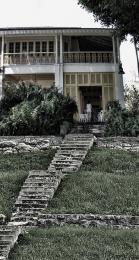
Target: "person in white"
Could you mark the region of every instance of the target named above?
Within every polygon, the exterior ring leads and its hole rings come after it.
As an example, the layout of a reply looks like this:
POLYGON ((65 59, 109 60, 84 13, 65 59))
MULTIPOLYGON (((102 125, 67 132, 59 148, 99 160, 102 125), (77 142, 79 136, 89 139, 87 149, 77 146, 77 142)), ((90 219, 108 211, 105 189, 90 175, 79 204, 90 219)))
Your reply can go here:
POLYGON ((91 103, 87 103, 86 107, 86 111, 88 116, 88 121, 90 122, 91 121, 92 107, 91 103))

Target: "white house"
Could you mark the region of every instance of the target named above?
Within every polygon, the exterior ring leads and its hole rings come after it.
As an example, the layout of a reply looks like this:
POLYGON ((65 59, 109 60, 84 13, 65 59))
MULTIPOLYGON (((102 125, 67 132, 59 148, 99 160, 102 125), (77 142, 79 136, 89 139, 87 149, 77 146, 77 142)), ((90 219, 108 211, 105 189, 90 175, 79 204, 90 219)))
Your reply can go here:
POLYGON ((11 81, 28 80, 32 80, 47 88, 54 84, 58 89, 66 95, 69 95, 77 101, 79 113, 83 113, 85 107, 88 102, 92 103, 92 107, 98 111, 103 109, 105 110, 107 102, 115 99, 119 100, 120 104, 124 107, 124 100, 123 77, 122 73, 119 73, 120 55, 119 40, 115 33, 115 31, 111 29, 85 28, 62 28, 46 27, 44 28, 0 28, 0 64, 1 70, 0 79, 0 88, 2 94, 2 86, 3 78, 11 81))

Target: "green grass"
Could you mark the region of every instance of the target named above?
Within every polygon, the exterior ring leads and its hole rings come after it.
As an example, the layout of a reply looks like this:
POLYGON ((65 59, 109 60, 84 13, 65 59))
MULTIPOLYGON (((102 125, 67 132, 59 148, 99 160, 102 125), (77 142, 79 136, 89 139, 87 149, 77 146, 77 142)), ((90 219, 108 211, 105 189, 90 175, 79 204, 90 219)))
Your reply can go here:
POLYGON ((113 230, 101 228, 102 229, 91 229, 79 227, 72 227, 52 227, 48 229, 37 229, 30 232, 22 237, 18 244, 12 252, 8 260, 119 260, 128 260, 132 259, 136 260, 139 259, 139 237, 137 231, 129 230, 113 230))
POLYGON ((134 175, 135 173, 139 173, 139 153, 119 150, 114 150, 106 148, 94 148, 92 149, 91 149, 83 163, 82 168, 82 170, 93 171, 93 170, 98 172, 109 173, 119 174, 128 175, 126 174, 134 175))
POLYGON ((46 170, 55 152, 56 151, 49 150, 51 151, 41 152, 29 153, 4 155, 0 154, 0 213, 6 215, 8 219, 10 215, 15 201, 17 197, 21 187, 25 179, 28 175, 29 171, 34 169, 39 170, 46 170))
POLYGON ((136 153, 118 151, 107 149, 92 149, 85 160, 81 169, 78 173, 73 174, 64 179, 61 183, 53 199, 50 203, 48 208, 44 211, 50 213, 83 213, 106 214, 127 214, 138 215, 139 213, 138 200, 139 202, 139 194, 138 190, 139 184, 139 155, 136 153))

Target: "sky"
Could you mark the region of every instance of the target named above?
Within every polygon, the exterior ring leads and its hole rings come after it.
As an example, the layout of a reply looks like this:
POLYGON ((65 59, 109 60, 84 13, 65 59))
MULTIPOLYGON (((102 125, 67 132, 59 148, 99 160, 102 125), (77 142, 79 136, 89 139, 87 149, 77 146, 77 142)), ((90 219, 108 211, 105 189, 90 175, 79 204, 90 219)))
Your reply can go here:
MULTIPOLYGON (((79 27, 98 28, 102 27, 99 22, 95 22, 92 14, 83 9, 77 4, 78 0, 0 0, 0 27, 36 27, 42 26, 69 27, 79 27)), ((130 36, 127 40, 121 44, 121 60, 123 64, 123 68, 125 72, 124 81, 135 80, 137 73, 137 68, 135 52, 133 44, 130 41, 130 36)))

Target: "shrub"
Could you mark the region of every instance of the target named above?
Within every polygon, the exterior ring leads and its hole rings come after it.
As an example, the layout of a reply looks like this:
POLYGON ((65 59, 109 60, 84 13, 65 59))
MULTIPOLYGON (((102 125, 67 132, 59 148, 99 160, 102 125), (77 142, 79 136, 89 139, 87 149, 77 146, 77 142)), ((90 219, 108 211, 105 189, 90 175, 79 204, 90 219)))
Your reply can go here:
POLYGON ((60 126, 65 120, 71 122, 72 122, 74 113, 78 112, 77 111, 77 106, 75 101, 69 97, 65 97, 63 94, 59 93, 57 89, 54 86, 47 90, 43 89, 39 86, 32 83, 21 82, 18 84, 12 84, 11 90, 9 85, 5 87, 5 95, 0 104, 1 111, 0 134, 3 135, 29 135, 52 134, 59 134, 60 130, 60 126), (9 99, 11 94, 11 100, 9 99))
POLYGON ((114 102, 109 102, 107 105, 107 110, 105 114, 105 120, 106 124, 105 131, 105 135, 110 136, 119 136, 117 135, 126 136, 137 136, 139 133, 139 112, 135 112, 134 108, 133 110, 126 109, 122 109, 118 101, 112 101, 114 102))

